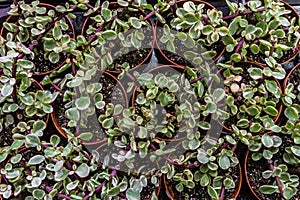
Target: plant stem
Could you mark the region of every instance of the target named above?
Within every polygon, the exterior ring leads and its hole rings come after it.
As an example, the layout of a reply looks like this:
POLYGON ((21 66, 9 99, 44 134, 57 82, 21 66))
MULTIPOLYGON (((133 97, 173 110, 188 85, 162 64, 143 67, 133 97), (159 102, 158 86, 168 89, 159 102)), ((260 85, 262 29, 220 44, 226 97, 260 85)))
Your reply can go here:
MULTIPOLYGON (((102 182, 103 183, 96 188, 94 193, 96 193, 100 192, 102 188, 106 185, 108 181, 111 180, 115 175, 116 177, 117 171, 114 169, 110 175, 109 180, 106 181, 102 182)), ((89 194, 85 196, 82 200, 86 200, 90 199, 91 196, 89 194)))
POLYGON ((275 49, 275 42, 270 43, 272 44, 272 46, 269 53, 269 57, 271 57, 275 49))
MULTIPOLYGON (((224 186, 222 186, 221 193, 220 194, 219 200, 223 200, 224 199, 225 187, 224 186)), ((223 184, 222 184, 223 185, 223 184)))
POLYGON ((185 168, 187 169, 191 169, 197 167, 197 165, 193 163, 189 163, 191 164, 187 164, 185 168))
POLYGON ((6 183, 7 184, 9 184, 9 182, 5 175, 3 174, 1 174, 2 177, 6 183))
POLYGON ((75 64, 73 58, 74 60, 73 54, 71 57, 71 67, 73 76, 77 75, 76 74, 76 70, 77 72, 75 64))
POLYGON ((202 79, 204 77, 200 76, 190 81, 190 84, 192 84, 202 79))
POLYGON ((53 85, 51 86, 55 88, 53 89, 55 89, 61 93, 62 94, 66 93, 64 92, 66 91, 63 91, 60 87, 55 84, 50 80, 50 84, 53 85))
MULTIPOLYGON (((223 17, 223 20, 226 20, 235 18, 239 16, 246 15, 253 13, 254 11, 250 10, 251 11, 247 11, 240 13, 238 13, 223 17)), ((265 8, 259 8, 261 9, 257 9, 257 11, 254 12, 262 12, 265 11, 265 8)))
MULTIPOLYGON (((275 177, 277 185, 280 192, 280 194, 283 198, 283 190, 280 180, 278 176, 276 176, 276 179, 275 177)), ((274 165, 273 165, 271 160, 268 160, 269 164, 269 169, 273 171, 274 169, 274 165)))
POLYGON ((146 21, 147 20, 155 14, 158 9, 157 8, 155 9, 146 15, 143 19, 143 21, 146 21))
POLYGON ((88 46, 96 39, 97 35, 97 33, 101 32, 104 28, 104 27, 116 19, 117 19, 117 16, 112 17, 109 21, 106 22, 95 31, 93 35, 89 38, 88 43, 86 46, 88 46))
POLYGON ((227 143, 223 143, 223 145, 219 147, 216 151, 212 153, 213 156, 218 154, 219 153, 224 149, 226 148, 228 144, 227 143))
POLYGON ((167 157, 165 155, 164 157, 167 161, 168 162, 173 165, 175 165, 179 166, 180 164, 174 161, 173 161, 167 157))
POLYGON ((140 87, 140 85, 136 78, 129 73, 127 72, 125 75, 132 81, 134 82, 137 87, 140 87))
POLYGON ((209 24, 209 21, 207 17, 203 16, 202 15, 202 19, 204 23, 202 24, 205 25, 209 24))
POLYGON ((235 53, 238 53, 245 41, 245 38, 242 38, 238 43, 237 47, 235 51, 235 53))
POLYGON ((126 195, 124 193, 120 193, 119 196, 121 199, 126 200, 127 200, 126 195))
MULTIPOLYGON (((61 199, 65 199, 70 200, 71 199, 68 195, 59 193, 57 193, 56 196, 61 199)), ((53 190, 52 187, 45 185, 44 187, 47 192, 49 193, 53 190)))

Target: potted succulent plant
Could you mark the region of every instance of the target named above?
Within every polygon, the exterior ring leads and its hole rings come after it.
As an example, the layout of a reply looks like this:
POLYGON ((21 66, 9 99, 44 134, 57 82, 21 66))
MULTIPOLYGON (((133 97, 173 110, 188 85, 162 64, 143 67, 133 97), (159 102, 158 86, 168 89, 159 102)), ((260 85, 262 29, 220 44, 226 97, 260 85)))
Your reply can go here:
POLYGON ((109 115, 113 114, 114 108, 118 110, 118 104, 121 109, 126 107, 128 104, 127 96, 123 86, 114 76, 107 72, 101 73, 91 69, 90 70, 90 74, 94 79, 87 80, 86 74, 82 74, 80 69, 74 77, 72 74, 67 74, 59 86, 52 83, 60 93, 54 107, 54 111, 51 116, 55 126, 62 136, 67 137, 66 128, 70 130, 75 136, 81 133, 92 132, 93 136, 84 143, 87 144, 93 144, 101 142, 106 138, 103 130, 112 122, 107 118, 102 126, 103 120, 100 115, 109 115), (103 74, 96 78, 94 77, 98 74, 103 74))
POLYGON ((249 62, 243 62, 245 63, 225 64, 219 63, 218 66, 222 69, 220 73, 224 78, 224 83, 226 95, 226 105, 219 105, 221 109, 227 106, 225 109, 230 113, 230 119, 226 120, 224 126, 227 130, 232 131, 234 130, 236 134, 240 133, 240 130, 244 129, 254 134, 267 130, 276 132, 280 132, 280 127, 275 124, 279 117, 282 107, 280 100, 281 94, 281 88, 279 82, 271 76, 270 78, 264 74, 265 69, 255 63, 249 62))
MULTIPOLYGON (((22 198, 31 199, 57 198, 64 199, 82 199, 86 200, 96 198, 108 198, 119 197, 123 199, 140 199, 140 193, 145 195, 143 188, 149 187, 152 188, 151 184, 158 184, 158 174, 153 175, 150 179, 144 175, 138 176, 130 175, 126 175, 119 172, 111 166, 111 168, 103 168, 103 164, 99 162, 100 158, 98 153, 95 150, 91 155, 87 152, 83 150, 83 146, 80 143, 80 138, 69 136, 69 143, 65 147, 60 145, 60 139, 57 135, 53 135, 48 143, 44 141, 39 143, 40 148, 22 148, 22 144, 25 140, 15 140, 14 145, 0 148, 1 158, 3 153, 8 152, 11 157, 9 159, 1 170, 1 175, 5 180, 1 185, 0 193, 5 199, 22 196, 22 198)), ((154 195, 152 199, 155 199, 155 191, 152 191, 154 195)))
POLYGON ((231 20, 228 28, 230 33, 222 38, 222 40, 226 46, 226 50, 231 53, 231 60, 236 61, 244 61, 246 60, 255 61, 265 65, 265 58, 272 57, 279 63, 282 64, 288 62, 298 54, 299 50, 299 40, 300 36, 299 31, 299 16, 296 10, 286 2, 282 1, 274 1, 270 0, 262 1, 250 1, 244 4, 238 4, 226 0, 227 4, 230 10, 230 15, 223 18, 223 20, 231 20))
POLYGON ((58 69, 67 63, 71 52, 76 48, 75 37, 75 31, 71 21, 67 14, 76 9, 76 4, 69 8, 62 6, 55 7, 48 4, 39 3, 39 1, 34 1, 30 4, 28 4, 23 1, 17 1, 17 4, 12 4, 12 9, 7 13, 10 15, 7 20, 3 25, 1 32, 1 35, 8 41, 7 45, 8 50, 18 50, 19 46, 23 49, 19 55, 14 56, 15 61, 20 60, 30 63, 31 67, 31 71, 33 75, 43 75, 48 74, 58 69))
POLYGON ((215 7, 204 1, 184 1, 165 1, 159 2, 156 6, 160 8, 162 18, 158 18, 160 23, 157 24, 156 31, 157 44, 159 51, 163 56, 164 59, 173 64, 179 64, 183 66, 198 66, 207 60, 210 62, 218 60, 223 53, 225 47, 220 38, 228 34, 227 23, 222 18, 222 12, 215 9, 215 7), (183 48, 174 48, 179 45, 183 48))
POLYGON ((293 169, 293 166, 298 166, 293 161, 291 154, 294 156, 298 154, 293 154, 295 146, 290 146, 294 144, 289 135, 284 135, 280 137, 276 135, 265 134, 261 136, 255 136, 250 140, 249 149, 245 157, 245 173, 247 182, 254 195, 259 199, 264 199, 268 198, 277 199, 297 199, 299 195, 298 185, 299 187, 299 172, 293 169))
POLYGON ((88 16, 84 23, 82 31, 82 43, 84 50, 94 54, 99 61, 101 70, 108 70, 116 72, 136 68, 145 63, 152 53, 154 44, 153 27, 152 23, 150 19, 156 12, 151 5, 140 2, 119 0, 119 1, 110 3, 107 1, 90 8, 85 15, 88 16), (146 14, 144 10, 149 8, 152 10, 150 13, 146 14), (129 64, 126 67, 122 64, 126 62, 129 64))
MULTIPOLYGON (((1 77, 3 81, 1 85, 1 103, 2 107, 1 112, 1 140, 1 145, 9 145, 13 143, 12 136, 12 131, 16 128, 25 124, 31 120, 43 120, 47 124, 49 116, 53 109, 50 104, 54 101, 57 95, 56 93, 52 93, 48 91, 43 90, 42 86, 36 81, 32 79, 25 76, 20 79, 14 79, 9 76, 4 75, 1 77)), ((31 131, 30 129, 26 130, 25 134, 31 131)), ((17 76, 21 75, 17 72, 17 76)))
POLYGON ((231 149, 228 149, 228 143, 224 142, 224 138, 217 141, 206 137, 200 142, 203 144, 211 143, 209 148, 204 147, 192 152, 188 151, 183 155, 164 166, 161 170, 165 174, 164 178, 168 196, 172 199, 226 199, 235 198, 238 196, 241 186, 242 181, 241 170, 238 159, 237 158, 231 149))

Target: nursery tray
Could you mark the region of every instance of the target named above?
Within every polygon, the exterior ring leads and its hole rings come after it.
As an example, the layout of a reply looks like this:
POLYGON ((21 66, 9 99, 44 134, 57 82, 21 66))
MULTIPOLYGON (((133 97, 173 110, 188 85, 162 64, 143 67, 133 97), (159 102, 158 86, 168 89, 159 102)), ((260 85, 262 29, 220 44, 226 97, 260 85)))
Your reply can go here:
MULTIPOLYGON (((243 182, 241 191, 237 199, 240 200, 251 200, 255 199, 247 185, 244 174, 243 175, 243 182)), ((0 21, 1 27, 7 16, 7 11, 9 11, 12 0, 0 0, 0 21)), ((225 0, 208 0, 205 2, 209 2, 219 10, 221 10, 224 14, 228 14, 229 11, 227 6, 225 0)), ((74 26, 76 30, 77 34, 80 34, 83 23, 85 19, 82 14, 84 13, 80 11, 74 13, 78 17, 75 19, 73 19, 74 26)), ((284 65, 284 67, 288 72, 297 62, 298 64, 300 60, 300 56, 298 55, 293 61, 284 65)), ((286 0, 286 2, 294 6, 296 10, 300 13, 300 0, 286 0)), ((241 151, 237 152, 237 154, 241 163, 241 166, 243 166, 244 157, 246 150, 246 148, 241 147, 241 151)), ((54 5, 62 4, 67 1, 63 0, 58 1, 54 0, 40 0, 40 2, 47 3, 54 5)), ((162 184, 162 189, 160 194, 159 199, 163 200, 168 199, 163 188, 164 187, 162 184)), ((157 59, 155 53, 153 53, 152 58, 150 65, 154 66, 159 63, 157 63, 157 59)), ((54 126, 51 121, 48 127, 49 132, 53 133, 57 132, 54 126)), ((147 1, 154 4, 156 1, 152 0, 147 1)), ((92 5, 96 0, 90 0, 92 5)), ((26 2, 32 2, 32 0, 26 0, 26 2)), ((237 0, 233 0, 231 1, 238 2, 237 0)), ((245 2, 240 0, 239 2, 245 2)), ((224 56, 230 56, 225 54, 224 56)), ((50 137, 49 135, 45 137, 50 137)), ((280 124, 280 119, 279 122, 280 124)))

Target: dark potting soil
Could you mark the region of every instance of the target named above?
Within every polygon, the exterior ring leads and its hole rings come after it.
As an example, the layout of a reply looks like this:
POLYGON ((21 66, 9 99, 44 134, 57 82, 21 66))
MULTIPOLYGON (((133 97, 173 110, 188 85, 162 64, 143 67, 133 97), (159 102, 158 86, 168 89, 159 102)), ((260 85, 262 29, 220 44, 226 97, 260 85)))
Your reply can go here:
MULTIPOLYGON (((141 192, 141 198, 139 199, 146 200, 150 200, 153 193, 155 191, 157 192, 156 189, 157 191, 157 187, 156 186, 152 184, 150 179, 147 179, 148 185, 146 187, 145 186, 141 192)), ((159 196, 157 194, 155 195, 159 196)))
MULTIPOLYGON (((279 193, 276 193, 269 195, 264 194, 259 192, 259 187, 263 185, 273 185, 275 178, 265 179, 263 178, 262 173, 263 172, 267 170, 269 170, 269 165, 267 161, 262 158, 264 160, 254 161, 251 158, 251 154, 249 153, 247 161, 247 174, 249 182, 252 188, 261 200, 283 200, 285 199, 281 197, 279 193)), ((274 162, 276 162, 278 166, 279 164, 284 163, 283 159, 284 147, 288 147, 293 145, 293 141, 289 138, 289 136, 280 134, 280 138, 281 137, 283 141, 283 146, 282 144, 279 148, 279 152, 273 156, 272 160, 274 166, 274 162)), ((296 174, 292 169, 296 167, 294 166, 289 166, 288 164, 288 172, 292 174, 296 174)), ((291 200, 297 200, 300 195, 299 187, 297 193, 291 200)), ((296 175, 300 176, 300 174, 299 170, 296 175)))
POLYGON ((296 97, 293 101, 294 104, 296 104, 300 105, 300 99, 299 90, 297 89, 300 85, 300 67, 297 67, 293 72, 289 78, 288 80, 288 84, 290 83, 294 85, 294 87, 293 94, 297 96, 296 97))
MULTIPOLYGON (((191 189, 185 187, 183 191, 182 192, 178 192, 175 187, 178 182, 177 182, 173 180, 167 180, 168 182, 169 189, 173 190, 175 200, 211 200, 211 198, 208 193, 207 188, 208 187, 202 187, 199 182, 194 181, 195 183, 195 187, 191 189)), ((235 191, 239 185, 239 176, 242 174, 239 174, 239 167, 238 164, 235 168, 230 168, 227 172, 222 170, 223 171, 219 170, 219 174, 224 176, 229 173, 232 177, 236 187, 234 189, 226 190, 225 191, 224 195, 224 199, 228 199, 232 198, 232 195, 234 195, 235 191)), ((182 173, 184 169, 183 167, 175 167, 175 173, 182 173)), ((193 171, 197 170, 195 169, 196 170, 191 170, 193 171)))
POLYGON ((46 56, 42 46, 40 45, 38 45, 34 50, 36 56, 31 60, 34 64, 34 75, 37 75, 42 73, 49 72, 53 70, 63 64, 63 63, 66 58, 66 54, 62 53, 58 54, 60 55, 60 60, 56 63, 51 63, 48 58, 46 56))

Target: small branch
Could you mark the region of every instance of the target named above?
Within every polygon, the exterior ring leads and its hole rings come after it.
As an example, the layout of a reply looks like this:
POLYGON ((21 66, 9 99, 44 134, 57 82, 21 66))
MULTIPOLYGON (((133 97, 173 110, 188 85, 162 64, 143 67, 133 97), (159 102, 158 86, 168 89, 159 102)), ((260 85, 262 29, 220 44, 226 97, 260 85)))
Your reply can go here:
POLYGON ((104 28, 104 27, 116 19, 117 19, 117 16, 112 17, 108 22, 106 22, 95 31, 93 35, 89 38, 88 43, 86 46, 88 46, 96 39, 97 35, 97 33, 101 32, 104 28))
POLYGON ((218 148, 215 152, 213 152, 212 156, 213 154, 213 156, 218 154, 219 153, 224 149, 226 148, 228 144, 226 143, 223 144, 223 145, 218 148))
POLYGON ((185 168, 187 169, 191 169, 196 167, 199 166, 193 163, 189 163, 191 164, 187 164, 185 168))
MULTIPOLYGON (((223 200, 224 199, 224 194, 225 194, 225 187, 224 186, 222 186, 221 193, 220 194, 219 200, 223 200)), ((223 184, 222 184, 223 185, 223 184)))
POLYGON ((204 22, 204 26, 205 25, 209 24, 209 21, 207 17, 203 16, 202 17, 202 21, 204 22))
POLYGON ((165 155, 164 159, 165 157, 166 161, 173 165, 181 166, 180 165, 180 164, 174 161, 173 161, 167 157, 165 155))
POLYGON ((275 48, 275 42, 272 42, 272 46, 269 53, 269 57, 271 57, 274 52, 275 48))
MULTIPOLYGON (((283 198, 283 191, 282 186, 280 180, 278 176, 276 176, 276 179, 275 177, 277 185, 280 192, 280 194, 283 198)), ((273 165, 271 160, 268 160, 269 164, 269 169, 273 171, 274 169, 274 165, 273 165)))
MULTIPOLYGON (((105 181, 100 185, 96 188, 94 193, 96 193, 100 192, 102 188, 106 185, 108 181, 111 180, 115 175, 116 177, 117 171, 114 169, 110 175, 109 179, 110 180, 105 181)), ((86 200, 90 199, 91 196, 89 194, 85 196, 82 200, 86 200)))
MULTIPOLYGON (((70 200, 71 199, 68 195, 59 193, 57 193, 56 196, 61 199, 65 199, 70 200)), ((47 192, 50 193, 53 189, 49 186, 47 186, 45 185, 44 187, 47 192)))
POLYGON ((71 57, 71 67, 73 76, 77 75, 76 74, 76 70, 77 72, 75 64, 73 59, 75 58, 72 56, 71 57))
MULTIPOLYGON (((228 16, 223 17, 223 20, 226 20, 235 18, 239 16, 246 15, 253 13, 254 11, 250 10, 251 11, 246 11, 242 13, 233 14, 228 16)), ((255 12, 261 12, 265 11, 265 8, 261 8, 256 11, 255 12)))
POLYGON ((64 91, 58 86, 51 81, 50 82, 50 83, 54 88, 55 89, 61 93, 62 94, 64 94, 66 92, 64 91))
POLYGON ((1 175, 3 179, 6 183, 6 184, 10 184, 8 180, 4 174, 1 174, 1 175))
POLYGON ((235 51, 235 53, 238 53, 245 41, 245 38, 242 38, 239 42, 235 51))
POLYGON ((130 73, 129 73, 124 74, 131 80, 134 82, 137 87, 140 87, 140 85, 136 78, 131 75, 130 73))
POLYGON ((200 76, 190 81, 190 84, 192 84, 202 79, 204 77, 200 76))
POLYGON ((144 17, 142 21, 146 21, 147 20, 155 14, 158 9, 157 8, 155 9, 149 13, 144 17))

